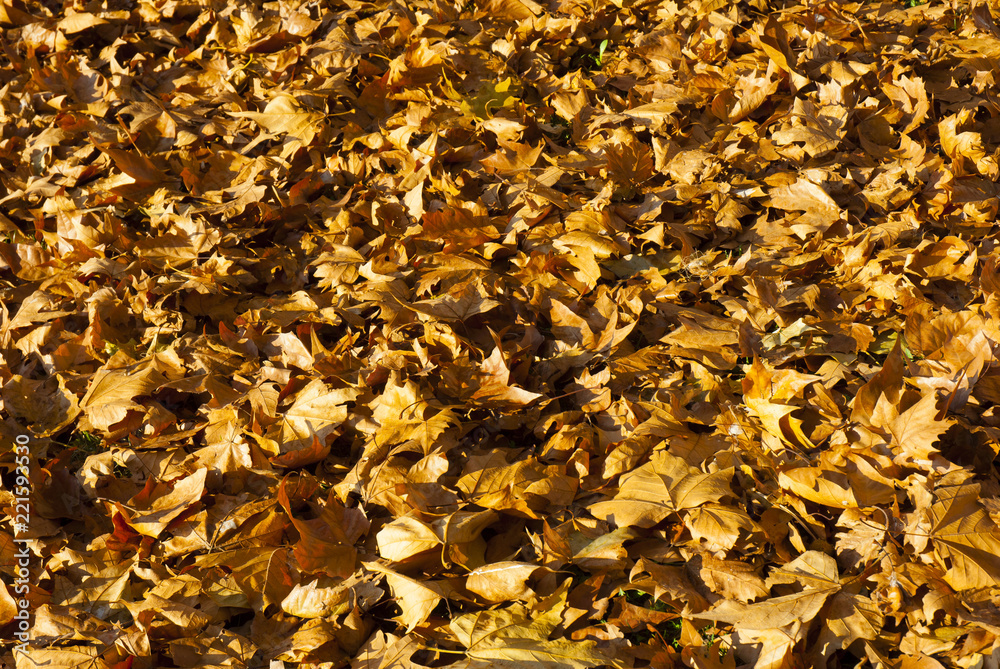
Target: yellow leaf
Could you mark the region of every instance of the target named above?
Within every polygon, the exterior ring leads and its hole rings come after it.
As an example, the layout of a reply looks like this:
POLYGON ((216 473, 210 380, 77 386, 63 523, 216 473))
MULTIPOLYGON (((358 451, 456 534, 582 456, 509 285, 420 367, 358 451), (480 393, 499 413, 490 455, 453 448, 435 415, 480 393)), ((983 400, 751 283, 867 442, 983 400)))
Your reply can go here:
POLYGON ((324 118, 323 114, 316 112, 304 111, 295 97, 287 94, 280 94, 270 99, 262 112, 229 112, 232 116, 249 118, 266 131, 274 135, 287 135, 299 140, 306 145, 310 144, 317 133, 324 118))
POLYGON ((397 619, 406 626, 407 633, 425 622, 433 610, 442 599, 442 592, 439 584, 425 579, 417 580, 398 573, 376 562, 369 562, 364 564, 367 569, 384 574, 392 592, 402 611, 397 619))
POLYGON ((930 531, 935 553, 942 565, 948 567, 945 578, 949 585, 957 590, 965 590, 975 588, 993 588, 1000 585, 1000 530, 978 502, 981 493, 979 484, 966 484, 959 486, 940 488, 936 491, 936 500, 928 512, 932 525, 930 531))
POLYGON ((622 477, 618 492, 612 500, 593 504, 588 508, 596 517, 606 519, 619 527, 636 526, 644 528, 651 527, 678 510, 692 509, 708 502, 718 501, 730 493, 729 485, 735 469, 730 468, 710 473, 704 473, 688 465, 684 460, 662 450, 654 454, 650 462, 622 477))
POLYGON ((599 666, 608 662, 609 658, 598 649, 594 641, 572 641, 568 639, 549 640, 550 634, 561 621, 561 613, 566 606, 566 592, 564 587, 546 600, 539 602, 533 610, 517 603, 503 609, 487 610, 458 616, 451 621, 450 627, 465 648, 467 657, 474 661, 473 666, 487 666, 508 669, 558 669, 565 667, 580 669, 599 666))

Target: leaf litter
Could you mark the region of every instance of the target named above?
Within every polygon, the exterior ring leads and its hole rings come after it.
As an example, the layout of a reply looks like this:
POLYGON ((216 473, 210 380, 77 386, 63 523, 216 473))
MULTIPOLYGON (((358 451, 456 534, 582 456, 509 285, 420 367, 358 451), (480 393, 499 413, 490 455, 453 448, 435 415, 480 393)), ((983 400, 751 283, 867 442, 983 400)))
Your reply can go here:
POLYGON ((994 7, 986 3, 825 2, 809 4, 603 0, 443 2, 140 0, 54 3, 2 0, 3 65, 0 69, 0 394, 5 442, 30 436, 31 524, 15 529, 14 449, 4 455, 0 626, 9 640, 22 596, 33 613, 30 653, 15 655, 16 667, 608 667, 977 666, 994 663, 1000 650, 1000 483, 993 463, 1000 450, 1000 313, 996 222, 1000 150, 995 75, 1000 48, 994 7), (27 594, 14 594, 15 538, 29 542, 34 579, 27 594))

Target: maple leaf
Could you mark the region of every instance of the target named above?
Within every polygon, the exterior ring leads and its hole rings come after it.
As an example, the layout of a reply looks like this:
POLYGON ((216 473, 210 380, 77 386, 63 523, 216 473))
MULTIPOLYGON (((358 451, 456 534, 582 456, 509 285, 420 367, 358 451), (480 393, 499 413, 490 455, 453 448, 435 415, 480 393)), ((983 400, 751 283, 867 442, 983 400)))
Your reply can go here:
POLYGON ((116 507, 130 527, 139 533, 151 537, 158 537, 173 520, 177 518, 200 500, 205 491, 207 471, 202 469, 170 486, 160 486, 157 494, 153 492, 154 488, 148 484, 142 492, 131 500, 128 507, 116 502, 116 507))
POLYGON ((849 463, 846 467, 836 468, 826 466, 793 468, 779 473, 778 482, 780 486, 805 499, 831 507, 867 507, 886 504, 896 498, 891 480, 884 477, 866 458, 855 456, 848 456, 849 463))
POLYGON ((485 295, 484 290, 481 286, 475 283, 468 283, 462 286, 458 295, 450 294, 433 299, 420 301, 405 306, 423 315, 446 320, 464 321, 477 315, 485 313, 499 306, 500 302, 485 295))
POLYGON ((801 429, 802 421, 791 414, 799 407, 788 402, 804 390, 806 386, 818 379, 792 370, 771 370, 761 359, 755 359, 752 368, 743 381, 745 403, 748 409, 758 416, 768 432, 786 443, 801 447, 812 447, 811 442, 801 429))
POLYGON ((482 597, 488 601, 500 603, 518 599, 524 599, 535 592, 528 586, 528 581, 534 573, 540 569, 538 565, 530 563, 513 561, 503 561, 482 566, 473 570, 468 574, 465 585, 468 590, 482 597))
POLYGON ((609 658, 598 649, 594 640, 574 641, 566 639, 549 640, 549 636, 561 620, 560 614, 566 605, 566 589, 562 588, 547 599, 537 603, 534 609, 517 604, 504 608, 457 616, 449 625, 466 650, 466 655, 471 661, 470 666, 517 667, 534 667, 543 668, 572 667, 582 669, 606 664, 609 658))
POLYGON ((405 516, 397 519, 383 527, 376 536, 381 557, 396 563, 402 562, 432 551, 440 561, 453 561, 471 569, 480 566, 483 559, 484 542, 481 537, 482 530, 496 520, 496 514, 491 511, 461 511, 428 523, 414 516, 405 516))
POLYGON ((286 134, 300 141, 305 145, 310 144, 315 136, 319 125, 323 119, 322 113, 304 111, 295 97, 287 94, 280 94, 269 100, 262 112, 229 112, 232 116, 250 118, 263 129, 273 135, 281 135, 286 134))
POLYGON ((464 114, 481 119, 490 118, 497 111, 514 105, 517 101, 520 94, 520 85, 508 77, 501 81, 493 82, 486 82, 478 92, 471 96, 462 96, 460 108, 464 114))
POLYGON ((407 635, 402 637, 377 631, 366 643, 359 653, 351 662, 352 669, 410 669, 414 664, 411 658, 417 652, 423 648, 419 641, 412 635, 407 635))
POLYGON ((145 186, 162 183, 165 179, 164 173, 146 156, 123 150, 103 147, 98 147, 104 153, 113 160, 116 166, 133 179, 135 184, 145 186))
POLYGON ((848 110, 842 105, 824 105, 818 108, 810 101, 795 99, 790 123, 786 123, 784 128, 775 132, 771 136, 774 142, 781 147, 800 142, 804 145, 804 151, 814 158, 822 156, 836 149, 843 136, 848 116, 848 110))
POLYGON ((370 570, 384 575, 395 598, 400 605, 402 612, 399 617, 400 622, 405 624, 407 634, 426 621, 436 606, 441 602, 443 593, 441 588, 437 583, 423 581, 407 577, 377 563, 365 563, 365 567, 370 570))
POLYGON ((451 426, 458 422, 452 409, 441 410, 429 417, 427 415, 431 407, 423 398, 420 388, 410 379, 401 385, 396 377, 391 377, 386 383, 384 390, 371 404, 374 419, 378 421, 380 426, 378 438, 379 443, 385 445, 414 440, 421 444, 426 452, 432 450, 437 439, 451 426))
POLYGON ((686 570, 681 567, 668 565, 661 565, 645 558, 639 558, 629 575, 630 588, 641 590, 653 596, 655 600, 672 600, 674 607, 686 614, 705 610, 708 606, 708 602, 687 576, 686 570))
POLYGON ((978 503, 981 488, 974 484, 937 489, 934 503, 927 512, 931 522, 930 533, 938 559, 948 567, 945 578, 948 583, 957 590, 984 587, 995 587, 1000 580, 1000 529, 978 503))
POLYGON ((699 574, 711 590, 729 598, 740 601, 746 602, 768 596, 770 593, 763 580, 750 565, 736 561, 727 561, 719 560, 710 555, 703 555, 701 568, 699 574))
POLYGON ((96 647, 76 646, 70 648, 56 649, 39 649, 32 653, 32 660, 43 662, 54 669, 69 669, 77 667, 92 667, 96 669, 110 669, 111 665, 99 657, 100 649, 96 647))
POLYGON ((97 372, 79 405, 88 426, 109 432, 113 425, 125 419, 129 411, 138 411, 143 408, 134 399, 149 394, 167 379, 152 365, 137 365, 138 369, 103 369, 97 372))
POLYGON ((883 617, 870 598, 850 592, 840 581, 835 560, 831 556, 815 551, 808 551, 770 575, 767 581, 768 586, 785 583, 795 583, 803 588, 800 592, 766 599, 760 602, 749 604, 727 599, 708 611, 697 613, 698 618, 727 622, 742 631, 747 631, 762 644, 761 653, 780 658, 787 655, 796 641, 802 636, 801 630, 817 619, 822 620, 826 626, 820 636, 824 643, 836 648, 845 648, 857 639, 875 640, 881 629, 883 617), (817 618, 825 606, 827 617, 817 618))
POLYGON ((544 466, 532 458, 508 464, 503 454, 499 452, 477 457, 470 461, 469 471, 458 480, 456 487, 477 504, 488 508, 508 510, 531 517, 540 517, 540 512, 550 505, 568 505, 574 497, 577 487, 576 481, 565 475, 565 470, 557 466, 544 466))
POLYGON ((618 145, 611 145, 606 150, 608 176, 614 182, 620 185, 623 198, 630 199, 638 187, 650 179, 654 173, 654 162, 652 150, 644 144, 638 142, 633 136, 629 136, 627 141, 618 145))
MULTIPOLYGON (((540 144, 534 147, 530 145, 513 142, 506 142, 501 144, 505 150, 483 159, 481 162, 484 167, 500 175, 513 177, 527 175, 534 166, 542 153, 544 146, 540 144)), ((534 188, 539 188, 539 184, 534 184, 534 188)))
POLYGON ((358 553, 352 544, 368 530, 369 523, 360 510, 343 508, 331 494, 325 505, 314 509, 317 517, 310 520, 299 519, 293 514, 292 505, 288 490, 288 476, 278 486, 278 500, 299 535, 294 552, 299 568, 307 572, 321 572, 331 576, 348 577, 355 571, 358 553))
POLYGON ((77 396, 69 392, 62 376, 50 377, 43 381, 34 381, 15 374, 3 387, 0 394, 9 415, 27 421, 32 432, 39 437, 45 437, 59 432, 74 421, 81 412, 77 396))
POLYGON ((17 612, 17 604, 10 592, 7 585, 3 584, 0 594, 0 620, 0 624, 6 624, 13 620, 17 612))
POLYGON ((481 364, 480 369, 485 373, 479 387, 473 395, 473 399, 493 403, 510 403, 522 405, 528 404, 543 396, 541 394, 528 391, 518 387, 509 385, 510 371, 506 364, 501 348, 495 348, 492 354, 481 364))
POLYGON ((651 527, 676 511, 696 508, 706 503, 718 501, 730 493, 729 482, 734 474, 732 468, 710 473, 703 473, 667 451, 658 451, 647 464, 623 476, 620 483, 618 492, 612 500, 593 504, 588 508, 596 517, 605 518, 619 526, 651 527))
POLYGON ((231 577, 235 592, 223 593, 221 588, 217 589, 216 596, 221 598, 225 594, 223 601, 262 610, 271 604, 280 605, 293 589, 294 585, 292 568, 285 549, 272 545, 228 550, 197 556, 195 562, 199 568, 205 569, 206 579, 212 582, 216 579, 209 569, 220 566, 229 567, 232 571, 231 577))
POLYGON ((352 593, 351 588, 341 584, 333 585, 329 583, 332 579, 322 577, 308 583, 296 583, 281 603, 282 610, 288 614, 302 618, 320 618, 339 615, 350 608, 349 600, 352 593))
POLYGON ((443 252, 448 253, 455 253, 478 247, 485 243, 498 237, 499 233, 489 218, 474 213, 464 208, 459 208, 426 213, 423 217, 421 238, 444 242, 443 252))
POLYGON ((694 540, 705 542, 706 548, 713 551, 733 549, 740 540, 760 531, 758 525, 741 509, 731 506, 708 503, 691 510, 685 516, 685 524, 689 529, 694 540))
POLYGON ((972 114, 966 109, 957 114, 947 117, 938 124, 942 147, 946 153, 952 160, 958 176, 973 170, 995 179, 1000 172, 1000 167, 995 156, 987 156, 984 150, 982 138, 980 133, 969 131, 960 131, 961 127, 967 125, 972 118, 972 114))
POLYGON ((928 468, 937 451, 932 445, 953 424, 950 419, 939 420, 939 412, 937 408, 937 398, 933 392, 923 396, 918 402, 902 413, 898 413, 898 407, 883 396, 876 405, 872 420, 873 426, 883 428, 892 436, 892 444, 896 451, 892 459, 898 464, 910 463, 928 468))
POLYGON ((292 405, 282 412, 279 421, 269 435, 278 440, 283 453, 301 450, 309 447, 315 438, 321 442, 337 428, 347 417, 346 403, 354 400, 361 392, 353 388, 331 389, 319 379, 314 379, 298 393, 292 405))

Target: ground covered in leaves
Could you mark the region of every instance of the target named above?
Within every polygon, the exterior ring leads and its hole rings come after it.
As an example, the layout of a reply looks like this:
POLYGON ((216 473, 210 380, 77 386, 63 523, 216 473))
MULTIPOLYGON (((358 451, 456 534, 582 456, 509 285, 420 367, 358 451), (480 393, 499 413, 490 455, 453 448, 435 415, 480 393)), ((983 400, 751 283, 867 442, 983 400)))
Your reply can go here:
POLYGON ((0 331, 5 522, 0 530, 0 637, 12 638, 17 599, 26 598, 35 617, 25 667, 610 667, 995 666, 1000 653, 1000 485, 994 461, 1000 449, 1000 285, 996 225, 1000 143, 997 26, 987 4, 688 2, 665 0, 313 1, 137 0, 0 1, 0 331), (14 527, 15 439, 30 442, 31 522, 14 527), (27 595, 14 595, 15 538, 29 540, 32 585, 27 595))

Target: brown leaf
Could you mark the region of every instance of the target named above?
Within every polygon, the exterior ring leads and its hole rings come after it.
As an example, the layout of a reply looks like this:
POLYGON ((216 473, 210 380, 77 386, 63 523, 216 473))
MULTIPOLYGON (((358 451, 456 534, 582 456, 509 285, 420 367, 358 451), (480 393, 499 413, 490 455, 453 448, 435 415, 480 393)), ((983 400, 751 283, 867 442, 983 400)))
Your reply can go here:
POLYGON ((876 407, 872 420, 873 425, 886 429, 891 436, 894 450, 893 459, 897 464, 911 463, 923 467, 930 467, 932 459, 937 452, 933 445, 938 439, 953 423, 949 420, 940 420, 935 393, 931 393, 923 396, 918 402, 901 414, 897 412, 899 407, 894 406, 883 396, 876 407))
POLYGON ((269 435, 279 441, 282 453, 288 453, 309 448, 317 438, 321 444, 348 416, 346 404, 352 401, 360 394, 358 390, 351 388, 332 389, 318 379, 313 379, 308 385, 298 392, 292 405, 280 413, 279 421, 269 435))
POLYGON ((770 592, 763 580, 751 566, 743 562, 719 560, 707 554, 702 556, 702 564, 699 574, 711 590, 727 598, 731 598, 743 602, 747 602, 769 596, 770 592))
POLYGON ((482 287, 476 284, 470 283, 463 286, 460 292, 456 295, 449 294, 433 299, 416 302, 405 306, 423 315, 446 320, 465 321, 477 315, 488 312, 500 305, 498 301, 486 296, 485 292, 482 287))
POLYGON ((300 141, 305 145, 311 144, 324 118, 323 114, 303 110, 302 106, 294 96, 286 94, 279 94, 269 100, 264 108, 263 112, 229 112, 231 116, 250 118, 259 126, 267 132, 276 136, 287 135, 300 141))
POLYGON ((154 538, 160 535, 170 523, 199 502, 204 494, 207 472, 204 468, 169 486, 162 486, 159 494, 152 497, 141 494, 131 500, 127 518, 129 526, 139 533, 154 538))
POLYGON ((400 606, 402 612, 398 618, 406 627, 406 632, 410 633, 418 626, 426 622, 431 613, 441 601, 443 593, 438 583, 418 580, 405 576, 374 562, 365 563, 366 568, 384 575, 393 594, 400 606))
POLYGON ((612 500, 593 504, 588 508, 596 517, 606 519, 620 527, 632 526, 651 527, 676 511, 696 508, 708 502, 718 501, 730 493, 729 482, 733 475, 733 469, 728 469, 706 474, 690 466, 683 460, 665 451, 656 452, 650 462, 622 477, 618 492, 612 500))
POLYGON ((566 593, 564 587, 544 601, 538 603, 533 611, 517 603, 505 608, 462 615, 452 620, 450 627, 466 650, 466 656, 473 661, 471 666, 516 667, 554 667, 558 666, 580 668, 600 666, 608 661, 608 657, 598 650, 594 641, 571 641, 567 639, 549 640, 549 635, 560 622, 560 613, 566 605, 566 593))
POLYGON ((516 600, 526 600, 534 592, 527 582, 538 569, 538 565, 523 562, 511 561, 505 561, 482 566, 469 573, 466 580, 466 589, 476 594, 490 602, 498 603, 516 600))
POLYGON ((930 531, 936 554, 942 565, 948 566, 945 578, 949 585, 957 590, 993 587, 1000 581, 1000 531, 983 508, 977 502, 980 496, 980 487, 973 484, 937 489, 935 503, 927 510, 932 524, 930 531))
POLYGON ((77 396, 69 392, 62 376, 50 377, 43 381, 34 381, 15 374, 3 387, 0 396, 9 415, 27 421, 30 430, 38 437, 45 437, 59 432, 73 421, 81 413, 77 396))

